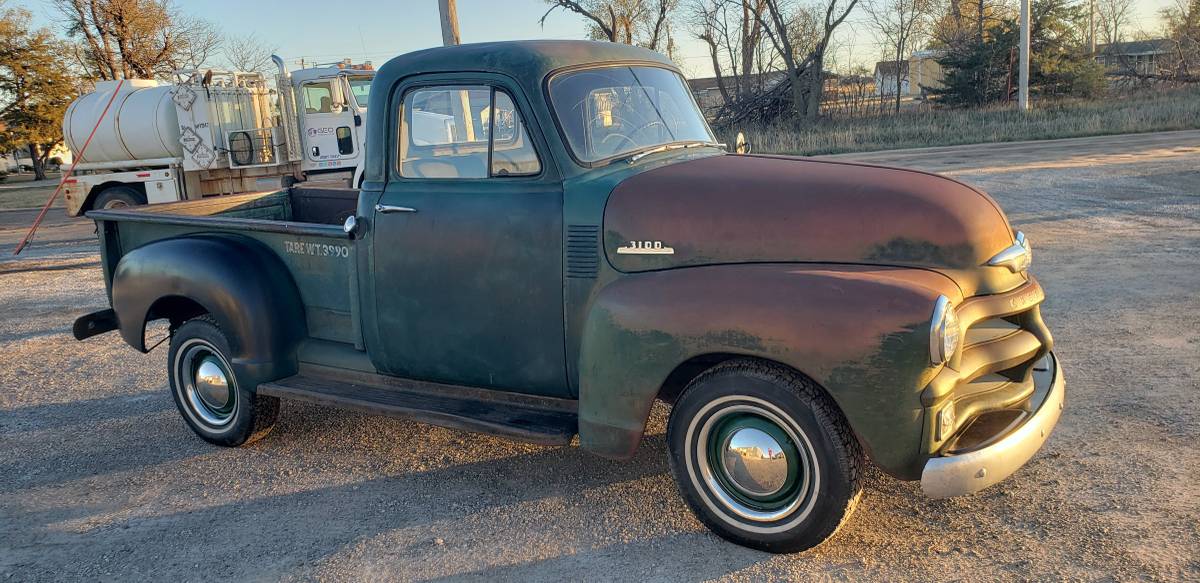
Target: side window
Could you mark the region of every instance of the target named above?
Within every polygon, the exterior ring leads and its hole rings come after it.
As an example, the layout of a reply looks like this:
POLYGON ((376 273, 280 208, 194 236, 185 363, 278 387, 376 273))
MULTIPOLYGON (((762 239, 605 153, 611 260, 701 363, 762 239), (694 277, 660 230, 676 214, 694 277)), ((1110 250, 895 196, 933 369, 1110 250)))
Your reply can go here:
POLYGON ((538 174, 541 166, 510 95, 486 86, 446 86, 417 88, 405 94, 401 120, 398 160, 401 175, 410 178, 482 178, 538 174))
POLYGON ((346 126, 343 126, 336 128, 335 133, 339 155, 350 155, 354 153, 354 146, 351 129, 346 126))
POLYGON ((540 172, 540 162, 527 134, 520 116, 510 96, 502 91, 496 90, 494 94, 493 115, 491 115, 493 147, 491 166, 491 176, 506 176, 535 175, 540 172))
POLYGON ((332 92, 330 82, 308 83, 303 86, 304 96, 305 112, 309 114, 322 113, 332 113, 332 92))

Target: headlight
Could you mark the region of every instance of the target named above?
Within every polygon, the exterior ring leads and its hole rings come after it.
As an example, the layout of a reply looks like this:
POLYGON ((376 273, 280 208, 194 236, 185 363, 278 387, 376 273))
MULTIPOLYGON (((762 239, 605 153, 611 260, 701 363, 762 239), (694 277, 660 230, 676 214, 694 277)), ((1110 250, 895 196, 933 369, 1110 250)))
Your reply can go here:
POLYGON ((952 302, 945 296, 939 296, 936 301, 931 322, 930 337, 930 354, 931 362, 936 365, 942 364, 949 360, 957 350, 961 336, 959 322, 952 302))

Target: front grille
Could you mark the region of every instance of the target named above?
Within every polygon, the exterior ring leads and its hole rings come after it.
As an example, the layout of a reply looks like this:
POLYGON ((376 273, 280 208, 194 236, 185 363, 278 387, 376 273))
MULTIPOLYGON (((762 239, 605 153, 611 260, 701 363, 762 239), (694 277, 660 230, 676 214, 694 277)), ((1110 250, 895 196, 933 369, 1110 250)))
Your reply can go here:
POLYGON ((1040 305, 1045 296, 1039 284, 1031 279, 1026 285, 1007 293, 971 298, 963 302, 957 311, 963 334, 963 347, 935 377, 923 395, 924 403, 932 413, 952 406, 955 413, 954 429, 943 435, 936 429, 931 437, 935 445, 942 444, 960 450, 964 443, 979 443, 987 428, 1007 424, 999 421, 1028 411, 1034 389, 1033 369, 1052 347, 1052 338, 1040 315, 1040 305))

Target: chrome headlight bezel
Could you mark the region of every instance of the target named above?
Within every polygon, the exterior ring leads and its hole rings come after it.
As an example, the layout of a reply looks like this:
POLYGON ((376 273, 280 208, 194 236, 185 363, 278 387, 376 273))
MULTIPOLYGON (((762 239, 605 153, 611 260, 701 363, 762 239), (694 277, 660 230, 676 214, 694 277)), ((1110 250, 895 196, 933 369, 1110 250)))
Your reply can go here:
POLYGON ((1022 231, 1016 231, 1014 244, 998 253, 987 262, 988 266, 1008 268, 1012 273, 1021 273, 1028 270, 1032 261, 1032 251, 1030 242, 1022 231))
POLYGON ((929 339, 930 359, 932 364, 937 365, 943 364, 950 360, 957 351, 962 336, 960 326, 953 303, 949 298, 943 295, 939 295, 935 303, 931 321, 929 339))

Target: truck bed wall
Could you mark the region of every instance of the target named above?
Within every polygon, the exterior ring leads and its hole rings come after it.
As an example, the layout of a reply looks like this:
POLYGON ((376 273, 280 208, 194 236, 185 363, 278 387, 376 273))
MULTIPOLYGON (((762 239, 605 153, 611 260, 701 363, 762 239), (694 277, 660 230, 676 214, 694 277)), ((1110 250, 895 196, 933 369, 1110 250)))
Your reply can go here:
POLYGON ((102 256, 108 285, 121 257, 129 251, 160 240, 191 235, 210 234, 250 238, 263 244, 278 256, 296 282, 305 311, 305 316, 310 338, 351 344, 361 348, 362 342, 359 328, 356 266, 353 241, 341 230, 340 223, 355 208, 357 191, 344 189, 294 188, 289 190, 219 197, 149 206, 119 211, 95 211, 88 215, 96 220, 102 237, 102 256))

